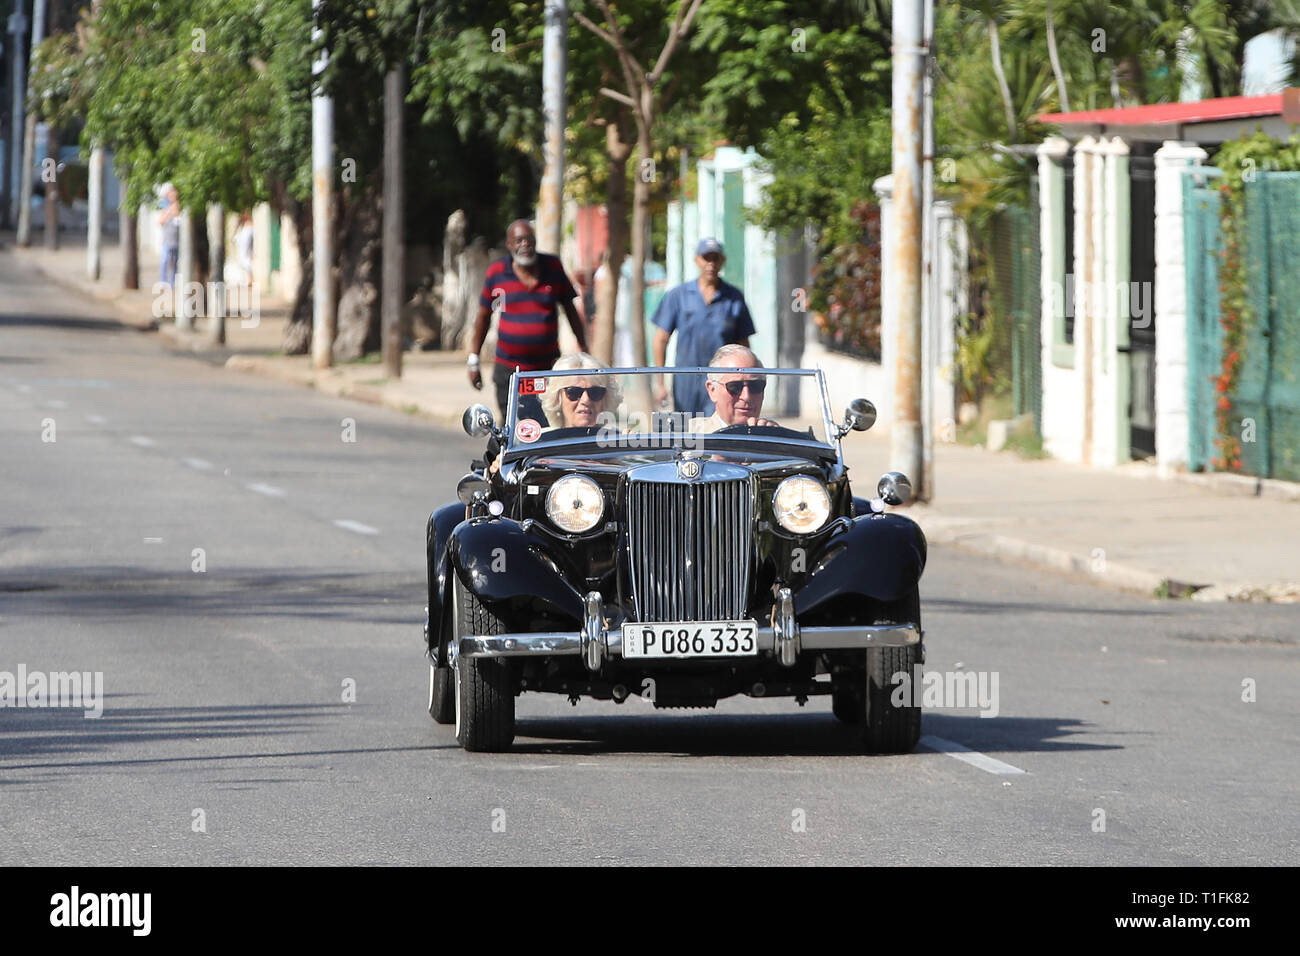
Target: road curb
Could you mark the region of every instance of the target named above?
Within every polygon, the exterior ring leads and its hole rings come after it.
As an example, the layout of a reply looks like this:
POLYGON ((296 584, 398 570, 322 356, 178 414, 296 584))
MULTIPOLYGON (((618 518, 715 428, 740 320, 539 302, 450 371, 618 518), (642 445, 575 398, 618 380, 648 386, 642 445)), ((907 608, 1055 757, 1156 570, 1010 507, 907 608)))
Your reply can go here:
POLYGON ((1224 473, 1214 473, 1204 474, 1179 472, 1171 476, 1174 480, 1210 489, 1221 494, 1231 494, 1250 497, 1261 497, 1276 500, 1300 503, 1300 483, 1243 475, 1224 473))
POLYGON ((227 360, 224 367, 230 370, 259 375, 286 383, 308 387, 332 396, 387 408, 409 414, 416 414, 429 421, 448 426, 460 426, 464 411, 463 407, 454 408, 435 406, 421 400, 418 396, 396 395, 381 387, 352 383, 332 369, 317 370, 305 365, 301 367, 288 364, 282 359, 262 359, 256 356, 234 355, 227 360))
MULTIPOLYGON (((972 521, 948 518, 934 511, 920 515, 910 515, 921 527, 930 543, 951 546, 973 553, 993 557, 1006 563, 1025 564, 1060 572, 1095 583, 1150 597, 1187 597, 1211 588, 1208 584, 1181 581, 1166 575, 1138 567, 1106 560, 1104 556, 1082 555, 1063 549, 1039 544, 997 533, 966 530, 972 521)), ((1201 600, 1233 600, 1230 590, 1220 588, 1201 600)))
POLYGON ((100 288, 90 280, 71 277, 58 270, 48 267, 38 256, 14 245, 7 250, 16 258, 38 271, 56 285, 66 290, 95 299, 110 306, 123 324, 141 331, 152 331, 157 327, 155 320, 140 321, 138 309, 130 303, 122 301, 123 296, 141 292, 143 290, 109 290, 100 288))

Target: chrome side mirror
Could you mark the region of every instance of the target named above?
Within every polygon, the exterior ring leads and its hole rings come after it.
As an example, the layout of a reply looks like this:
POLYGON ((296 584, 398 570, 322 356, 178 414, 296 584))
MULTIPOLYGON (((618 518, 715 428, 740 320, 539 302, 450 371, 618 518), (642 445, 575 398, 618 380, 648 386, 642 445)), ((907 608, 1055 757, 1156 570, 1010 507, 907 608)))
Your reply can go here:
POLYGON ((836 428, 836 439, 841 438, 850 431, 864 431, 870 429, 876 421, 877 413, 874 404, 865 398, 857 398, 852 401, 846 410, 843 423, 836 428))
POLYGON ((883 475, 880 479, 877 487, 878 495, 887 505, 896 506, 903 504, 912 497, 912 487, 909 479, 902 472, 891 471, 883 475))
POLYGON ((849 426, 851 430, 862 431, 870 429, 874 424, 877 418, 877 411, 873 403, 864 398, 857 398, 850 403, 846 411, 845 424, 849 426))
POLYGON ((472 437, 485 437, 491 434, 495 428, 495 422, 491 412, 487 406, 480 403, 472 405, 465 410, 462 420, 462 427, 467 434, 472 437))

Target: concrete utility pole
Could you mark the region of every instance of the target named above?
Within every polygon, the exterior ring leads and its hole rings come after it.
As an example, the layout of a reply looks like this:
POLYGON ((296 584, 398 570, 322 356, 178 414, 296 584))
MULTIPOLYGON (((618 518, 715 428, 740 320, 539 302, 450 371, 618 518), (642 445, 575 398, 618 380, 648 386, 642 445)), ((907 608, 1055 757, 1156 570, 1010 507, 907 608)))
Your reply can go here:
POLYGON ((104 150, 98 145, 94 145, 91 150, 88 173, 87 265, 87 277, 92 280, 99 280, 101 273, 101 246, 103 223, 104 150))
MULTIPOLYGON (((313 365, 318 369, 332 366, 332 348, 336 327, 336 306, 333 281, 334 239, 332 228, 334 141, 333 99, 324 95, 318 85, 329 59, 323 50, 313 66, 312 122, 313 205, 312 210, 314 272, 312 350, 313 365)), ((322 32, 317 21, 313 28, 313 42, 319 42, 322 32)), ((313 15, 319 17, 322 0, 313 0, 313 15)))
POLYGON ((931 501, 935 494, 933 455, 935 423, 935 377, 937 368, 938 318, 940 314, 937 277, 934 270, 937 240, 933 210, 934 196, 934 159, 933 72, 934 0, 924 0, 923 43, 925 48, 922 114, 923 139, 922 212, 923 283, 922 397, 921 414, 922 473, 916 477, 916 497, 922 501, 931 501))
POLYGON ((8 142, 8 153, 6 157, 5 226, 11 224, 15 217, 14 205, 18 200, 20 185, 19 171, 21 164, 24 120, 23 99, 26 69, 24 39, 28 24, 21 0, 17 0, 15 11, 8 18, 7 26, 11 39, 12 63, 11 94, 11 130, 8 142))
MULTIPOLYGON (((27 111, 23 131, 23 141, 21 160, 17 172, 19 176, 19 204, 16 243, 20 248, 30 246, 32 183, 31 170, 35 147, 35 114, 27 111)), ((33 0, 33 22, 31 36, 31 49, 33 53, 44 37, 46 0, 33 0)))
POLYGON ((536 234, 539 249, 558 255, 562 243, 563 189, 565 154, 564 134, 566 118, 565 82, 567 73, 567 0, 546 0, 543 55, 543 111, 545 126, 544 170, 539 197, 536 234))
POLYGON ((191 285, 195 280, 194 247, 194 220, 189 207, 182 206, 182 211, 179 218, 179 243, 175 284, 172 290, 175 326, 180 330, 188 332, 193 330, 195 316, 198 309, 198 298, 190 295, 191 285))
POLYGON ((406 83, 406 67, 404 62, 398 62, 386 73, 384 104, 384 166, 383 189, 381 328, 382 357, 386 377, 400 378, 402 370, 402 340, 401 315, 404 298, 405 253, 404 238, 403 118, 406 83))
POLYGON ((57 250, 59 245, 58 207, 61 192, 58 180, 58 156, 60 144, 58 132, 53 124, 47 124, 46 157, 50 175, 42 177, 45 184, 45 200, 43 204, 44 216, 44 246, 50 250, 57 250))
POLYGON ((922 149, 921 108, 924 62, 923 31, 923 0, 894 0, 892 18, 893 47, 892 52, 892 169, 894 226, 896 238, 893 281, 898 305, 894 410, 894 420, 891 427, 890 468, 907 474, 916 489, 925 486, 922 440, 921 376, 922 344, 922 149))

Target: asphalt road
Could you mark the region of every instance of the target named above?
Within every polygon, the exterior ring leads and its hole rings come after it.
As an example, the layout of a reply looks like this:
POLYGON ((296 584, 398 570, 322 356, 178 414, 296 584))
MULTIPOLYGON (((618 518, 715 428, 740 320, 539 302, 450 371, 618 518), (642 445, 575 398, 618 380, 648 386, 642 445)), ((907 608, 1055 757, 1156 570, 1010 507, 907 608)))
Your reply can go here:
POLYGON ((104 713, 96 720, 69 708, 0 708, 0 864, 672 863, 1025 864, 1294 864, 1300 856, 1300 606, 1201 605, 1129 596, 1056 575, 933 548, 922 591, 930 669, 997 673, 999 714, 936 708, 925 713, 923 746, 910 756, 862 757, 829 712, 829 701, 727 700, 714 711, 654 711, 644 702, 578 704, 534 693, 520 697, 517 745, 509 755, 468 755, 425 713, 427 674, 422 637, 425 520, 479 450, 476 441, 408 416, 218 369, 105 319, 100 308, 49 286, 0 256, 0 672, 103 671, 104 713))

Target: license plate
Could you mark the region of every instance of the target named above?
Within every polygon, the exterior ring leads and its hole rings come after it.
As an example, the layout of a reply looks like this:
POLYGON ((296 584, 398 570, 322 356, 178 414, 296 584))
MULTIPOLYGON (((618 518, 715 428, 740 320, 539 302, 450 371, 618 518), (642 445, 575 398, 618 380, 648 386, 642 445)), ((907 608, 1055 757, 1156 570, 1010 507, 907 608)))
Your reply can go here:
POLYGON ((679 658, 753 656, 757 654, 757 622, 751 621, 687 622, 668 622, 624 624, 622 652, 624 658, 679 658))

